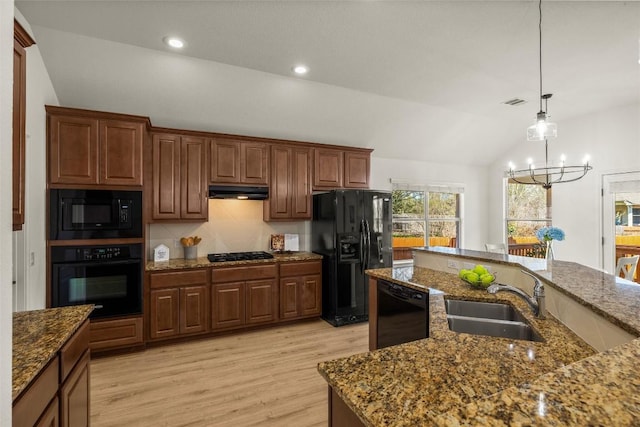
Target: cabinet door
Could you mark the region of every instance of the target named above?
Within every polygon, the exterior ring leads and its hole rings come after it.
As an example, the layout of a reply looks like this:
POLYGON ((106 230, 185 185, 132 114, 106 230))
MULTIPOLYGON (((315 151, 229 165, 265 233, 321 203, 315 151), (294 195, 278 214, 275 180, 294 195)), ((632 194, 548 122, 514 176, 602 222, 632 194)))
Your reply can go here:
POLYGON ((57 396, 49 405, 38 421, 35 425, 35 427, 58 427, 60 424, 60 420, 59 415, 60 411, 59 402, 57 396))
POLYGON ((49 119, 49 163, 50 183, 55 184, 98 184, 98 136, 99 128, 97 119, 69 116, 59 116, 51 115, 49 119))
POLYGON ((180 333, 187 334, 192 333, 205 332, 208 327, 208 315, 209 309, 208 286, 203 285, 180 288, 180 333))
POLYGON ((100 120, 100 175, 99 184, 142 186, 142 155, 143 141, 145 129, 143 124, 118 120, 100 120))
POLYGON ((24 223, 25 171, 25 128, 26 72, 26 51, 18 41, 14 39, 13 82, 13 125, 12 123, 13 141, 12 151, 13 161, 12 165, 13 179, 12 183, 13 211, 13 230, 21 230, 24 223))
POLYGON ((299 305, 298 303, 300 298, 299 293, 300 288, 299 283, 300 282, 298 278, 282 278, 280 281, 280 319, 287 319, 299 317, 299 305))
POLYGON ((206 156, 207 158, 206 145, 207 141, 205 138, 189 137, 183 136, 181 140, 181 178, 180 182, 181 190, 181 213, 180 217, 183 219, 200 219, 204 220, 208 219, 208 193, 206 174, 206 156))
POLYGON ((239 327, 245 324, 245 303, 244 282, 234 282, 232 283, 220 284, 212 286, 212 329, 221 329, 239 327))
POLYGON ((178 335, 180 331, 179 326, 179 311, 180 307, 179 298, 179 288, 150 290, 150 338, 152 339, 172 337, 178 335))
POLYGON ((152 216, 153 219, 179 219, 181 214, 180 203, 180 137, 176 135, 166 134, 154 134, 152 140, 152 146, 153 154, 152 158, 153 180, 153 199, 152 203, 153 207, 152 216))
POLYGON ((240 142, 233 140, 215 139, 211 141, 210 158, 210 169, 209 178, 211 183, 240 183, 241 176, 240 169, 240 161, 241 157, 240 148, 240 142))
POLYGON ((264 185, 268 184, 268 146, 263 143, 242 142, 241 146, 240 169, 241 173, 240 182, 244 184, 260 184, 264 185))
POLYGON ((312 212, 311 167, 311 151, 307 148, 292 148, 291 165, 291 180, 290 184, 291 204, 291 218, 300 219, 312 219, 312 212))
POLYGON ((60 425, 64 427, 89 427, 89 355, 90 351, 86 351, 84 355, 80 360, 60 389, 60 425))
POLYGON ((277 219, 291 219, 291 204, 292 200, 290 183, 291 181, 291 163, 292 149, 288 147, 271 146, 271 176, 269 200, 265 201, 265 216, 264 220, 277 219))
POLYGON ((277 320, 277 308, 278 304, 277 297, 277 287, 274 279, 251 281, 246 282, 246 303, 247 323, 250 324, 272 322, 277 320))
POLYGON ((345 151, 344 156, 345 165, 344 186, 346 188, 369 188, 370 162, 370 154, 366 153, 345 151))
POLYGON ((341 188, 343 185, 343 169, 344 153, 342 150, 330 149, 322 149, 316 148, 314 151, 314 170, 313 189, 326 189, 341 188))
POLYGON ((307 316, 320 315, 322 310, 321 297, 321 285, 322 281, 320 275, 312 275, 303 277, 300 284, 301 289, 300 292, 300 316, 307 316))

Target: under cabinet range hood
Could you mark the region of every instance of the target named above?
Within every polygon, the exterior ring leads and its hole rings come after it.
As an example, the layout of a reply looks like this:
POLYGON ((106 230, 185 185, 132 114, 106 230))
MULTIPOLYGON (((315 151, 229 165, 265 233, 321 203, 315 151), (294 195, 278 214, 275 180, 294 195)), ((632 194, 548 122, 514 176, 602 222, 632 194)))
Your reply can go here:
POLYGON ((251 200, 264 200, 268 198, 269 194, 268 187, 256 187, 236 186, 214 185, 209 185, 209 198, 216 199, 228 199, 251 200))

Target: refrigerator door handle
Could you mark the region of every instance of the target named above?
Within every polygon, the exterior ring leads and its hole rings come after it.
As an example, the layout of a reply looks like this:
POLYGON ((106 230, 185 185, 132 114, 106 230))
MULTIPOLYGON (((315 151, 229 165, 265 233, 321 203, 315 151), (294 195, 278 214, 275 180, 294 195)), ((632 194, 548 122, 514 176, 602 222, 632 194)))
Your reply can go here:
POLYGON ((367 256, 366 263, 366 268, 369 268, 370 263, 371 259, 371 236, 369 224, 367 220, 365 220, 366 232, 366 246, 367 244, 366 253, 366 258, 367 256))
POLYGON ((365 268, 366 256, 366 239, 366 235, 365 220, 361 220, 360 229, 360 262, 361 272, 364 272, 365 268))

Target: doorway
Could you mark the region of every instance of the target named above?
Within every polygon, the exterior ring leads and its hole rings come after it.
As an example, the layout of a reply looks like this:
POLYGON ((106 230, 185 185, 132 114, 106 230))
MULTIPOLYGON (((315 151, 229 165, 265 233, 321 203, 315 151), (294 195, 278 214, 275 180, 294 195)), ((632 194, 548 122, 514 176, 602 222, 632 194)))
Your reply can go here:
MULTIPOLYGON (((602 266, 607 272, 615 273, 617 259, 623 256, 640 254, 640 171, 629 171, 603 175, 602 188, 602 266)), ((636 271, 636 282, 638 275, 636 271)))

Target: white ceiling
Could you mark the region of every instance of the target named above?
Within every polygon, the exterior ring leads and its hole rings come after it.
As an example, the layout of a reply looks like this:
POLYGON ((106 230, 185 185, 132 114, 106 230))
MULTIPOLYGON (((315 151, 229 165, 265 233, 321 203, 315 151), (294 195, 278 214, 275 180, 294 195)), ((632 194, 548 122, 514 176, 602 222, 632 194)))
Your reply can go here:
MULTIPOLYGON (((16 6, 31 25, 61 105, 110 110, 150 116, 154 125, 260 135, 375 148, 377 156, 445 161, 452 150, 468 158, 468 164, 487 164, 501 151, 524 140, 524 130, 538 111, 538 2, 532 1, 153 1, 16 1, 16 6), (178 35, 189 43, 181 53, 175 53, 161 43, 163 36, 178 35), (178 92, 169 88, 169 74, 179 72, 189 80, 178 92), (292 76, 291 66, 304 62, 312 71, 303 78, 292 76), (516 96, 529 102, 517 108, 501 103, 516 96), (261 109, 252 104, 252 92, 263 105, 261 109), (223 64, 261 72, 241 70, 223 64)), ((543 6, 543 57, 544 91, 555 93, 548 109, 561 130, 561 121, 600 110, 639 101, 640 3, 607 1, 544 1, 543 6)))

